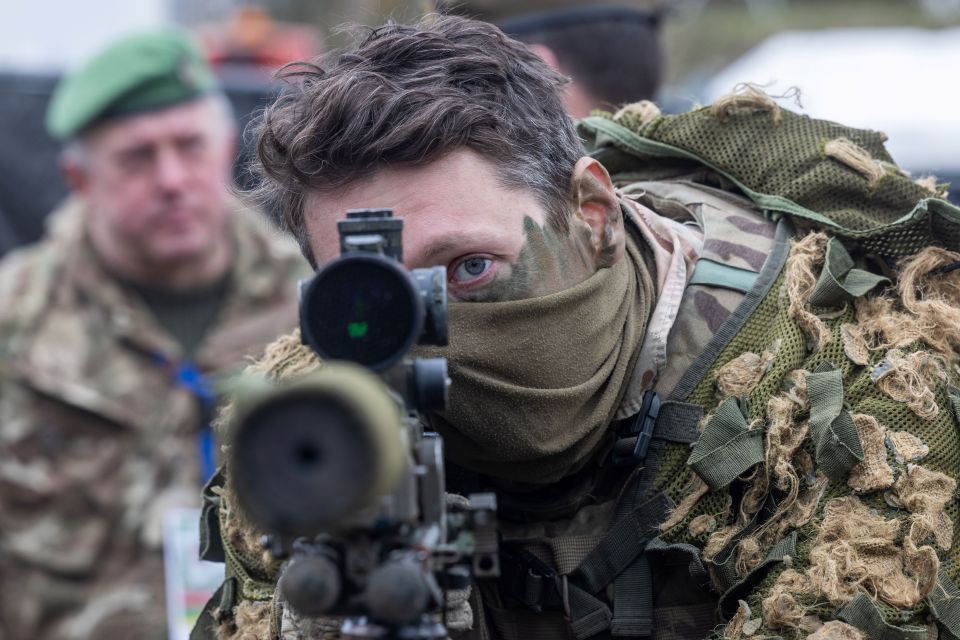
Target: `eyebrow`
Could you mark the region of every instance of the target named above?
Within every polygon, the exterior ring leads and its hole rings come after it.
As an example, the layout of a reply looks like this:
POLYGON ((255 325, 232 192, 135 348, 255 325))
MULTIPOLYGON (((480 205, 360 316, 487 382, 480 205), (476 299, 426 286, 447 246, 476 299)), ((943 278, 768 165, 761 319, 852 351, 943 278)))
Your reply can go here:
POLYGON ((445 237, 431 243, 423 252, 422 259, 427 262, 431 261, 441 255, 456 249, 460 244, 455 238, 445 237))
POLYGON ((452 251, 462 251, 462 247, 467 243, 478 244, 483 244, 488 243, 495 244, 499 244, 503 242, 503 235, 495 235, 487 233, 476 233, 460 232, 462 233, 453 234, 440 237, 430 242, 422 252, 421 258, 424 262, 428 263, 440 256, 448 253, 452 251))

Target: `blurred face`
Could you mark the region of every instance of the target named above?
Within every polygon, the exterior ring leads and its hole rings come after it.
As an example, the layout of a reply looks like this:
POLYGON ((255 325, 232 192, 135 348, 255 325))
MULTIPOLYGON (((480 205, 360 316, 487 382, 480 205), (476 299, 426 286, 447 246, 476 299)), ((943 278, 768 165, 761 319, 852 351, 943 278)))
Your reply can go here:
POLYGON ((134 279, 152 280, 192 264, 200 274, 209 269, 210 260, 221 260, 230 242, 226 230, 226 203, 233 150, 231 125, 217 103, 208 98, 164 109, 110 121, 95 129, 83 139, 83 159, 66 166, 68 180, 75 191, 87 204, 87 230, 94 247, 112 267, 134 279))
POLYGON ((309 242, 319 265, 339 257, 339 240, 336 223, 351 208, 389 208, 404 221, 403 244, 405 266, 410 269, 440 265, 446 268, 450 299, 456 301, 501 301, 535 297, 563 290, 588 278, 598 268, 594 231, 578 210, 571 212, 570 233, 557 233, 547 223, 547 212, 534 195, 526 190, 504 188, 500 182, 494 164, 470 150, 457 150, 424 167, 384 169, 337 193, 307 193, 304 207, 309 242))
POLYGON ((601 101, 592 96, 582 84, 576 81, 575 75, 563 67, 553 49, 543 44, 527 44, 528 48, 539 56, 553 69, 566 76, 570 77, 570 81, 564 88, 563 100, 565 109, 570 116, 575 119, 581 119, 587 117, 593 109, 605 107, 601 101))

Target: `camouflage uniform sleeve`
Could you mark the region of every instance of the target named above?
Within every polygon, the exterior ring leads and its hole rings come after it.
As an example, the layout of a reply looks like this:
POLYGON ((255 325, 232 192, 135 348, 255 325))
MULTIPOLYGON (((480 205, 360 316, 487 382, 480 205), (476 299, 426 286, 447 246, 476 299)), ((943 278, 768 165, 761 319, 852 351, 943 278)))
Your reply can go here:
POLYGON ((40 497, 24 486, 32 479, 35 485, 43 485, 45 479, 36 469, 22 463, 17 454, 17 447, 28 435, 25 427, 32 412, 26 396, 13 382, 11 355, 22 338, 17 328, 23 326, 26 309, 40 302, 42 292, 31 288, 33 257, 38 251, 31 249, 16 251, 6 256, 0 267, 0 589, 5 595, 0 604, 0 638, 15 637, 25 628, 34 626, 38 616, 33 613, 37 607, 29 607, 24 611, 14 614, 19 605, 14 587, 22 578, 14 549, 18 507, 40 497))
POLYGON ((2 376, 9 356, 16 343, 21 328, 28 326, 31 317, 38 313, 46 303, 50 292, 42 276, 54 277, 55 264, 43 247, 32 247, 15 251, 5 256, 0 264, 0 376, 2 376))

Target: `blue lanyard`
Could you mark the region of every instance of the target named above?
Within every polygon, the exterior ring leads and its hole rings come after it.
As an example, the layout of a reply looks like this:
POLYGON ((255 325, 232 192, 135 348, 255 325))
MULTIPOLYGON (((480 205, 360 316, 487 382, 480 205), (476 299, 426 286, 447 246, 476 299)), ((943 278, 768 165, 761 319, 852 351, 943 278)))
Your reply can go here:
POLYGON ((196 441, 201 472, 201 483, 206 484, 216 471, 215 441, 211 425, 217 402, 216 393, 212 381, 200 371, 194 363, 186 361, 174 364, 161 354, 154 354, 155 361, 160 365, 170 370, 177 386, 188 391, 197 399, 201 411, 202 425, 197 435, 196 441))

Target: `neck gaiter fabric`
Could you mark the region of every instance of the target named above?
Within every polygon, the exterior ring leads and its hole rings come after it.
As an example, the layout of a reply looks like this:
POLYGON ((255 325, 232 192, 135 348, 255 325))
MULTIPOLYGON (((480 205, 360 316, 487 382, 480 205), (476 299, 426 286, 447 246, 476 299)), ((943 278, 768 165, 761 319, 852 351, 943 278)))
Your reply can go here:
POLYGON ((418 356, 447 357, 451 383, 448 410, 430 416, 430 425, 444 437, 446 456, 458 465, 481 474, 512 482, 546 485, 578 470, 601 442, 620 404, 624 386, 634 367, 652 306, 655 287, 637 240, 628 232, 625 257, 612 267, 603 268, 578 285, 550 295, 517 301, 452 303, 449 309, 450 345, 444 348, 418 349, 418 356))

